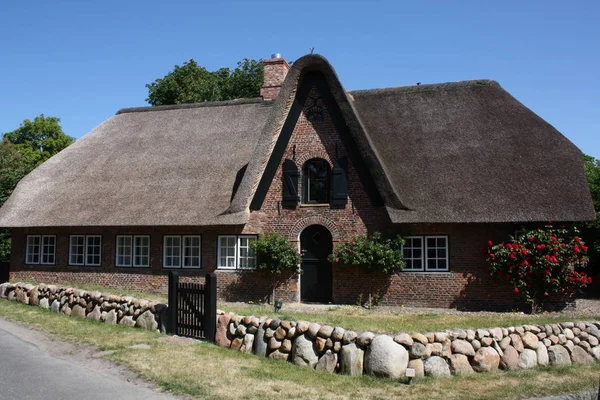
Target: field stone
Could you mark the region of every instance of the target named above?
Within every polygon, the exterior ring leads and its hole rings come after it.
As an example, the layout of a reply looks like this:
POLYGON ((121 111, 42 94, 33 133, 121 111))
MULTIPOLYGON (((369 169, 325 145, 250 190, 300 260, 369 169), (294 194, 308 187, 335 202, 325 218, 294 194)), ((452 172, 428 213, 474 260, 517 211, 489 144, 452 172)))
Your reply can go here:
POLYGON ((95 321, 99 321, 101 316, 101 313, 100 308, 97 304, 92 311, 86 316, 87 319, 95 321))
POLYGON ((311 323, 308 328, 307 332, 309 337, 311 338, 315 338, 317 335, 321 327, 319 324, 315 323, 311 323))
POLYGON ((579 346, 575 346, 571 354, 571 359, 573 363, 582 364, 589 364, 594 363, 594 361, 593 357, 586 352, 583 348, 579 346))
POLYGON ((39 304, 39 290, 37 287, 33 287, 29 292, 29 304, 31 305, 38 306, 39 304))
POLYGON ((397 378, 404 376, 408 363, 408 352, 403 346, 396 343, 390 336, 385 335, 381 335, 374 338, 371 343, 365 354, 365 359, 364 363, 366 374, 378 377, 391 378, 397 378))
POLYGON ((475 330, 469 329, 466 331, 466 335, 465 339, 470 342, 470 341, 475 340, 476 336, 476 334, 475 330))
POLYGON ((71 312, 71 316, 75 317, 84 318, 85 318, 85 309, 79 305, 75 305, 72 309, 71 312))
MULTIPOLYGON (((293 339, 296 335, 296 327, 289 327, 291 328, 287 331, 286 338, 289 339, 293 339)), ((253 328, 252 326, 251 328, 253 328)), ((249 329, 250 331, 250 328, 249 329)))
POLYGON ((335 327, 331 335, 331 339, 336 341, 340 341, 343 340, 345 329, 341 327, 335 327))
POLYGON ((16 291, 15 289, 16 294, 16 298, 18 302, 25 304, 29 304, 29 298, 24 290, 20 290, 16 291))
POLYGON ((240 346, 240 351, 243 353, 252 353, 253 345, 255 337, 253 334, 246 334, 243 339, 243 342, 241 348, 240 346))
POLYGON ((600 346, 597 346, 593 348, 592 347, 591 352, 592 354, 595 359, 600 359, 600 346))
POLYGON ((333 351, 337 353, 341 350, 342 346, 342 342, 338 341, 335 341, 334 344, 333 351))
POLYGON ((269 360, 270 359, 281 360, 286 361, 288 360, 290 355, 287 353, 283 353, 278 350, 276 350, 272 352, 268 355, 269 360))
POLYGON ((314 347, 314 342, 308 338, 306 334, 302 334, 295 339, 292 349, 292 353, 291 355, 293 363, 300 366, 307 366, 313 368, 318 361, 318 357, 315 352, 314 347))
POLYGON ((428 343, 431 343, 435 341, 435 334, 432 332, 426 332, 428 333, 424 333, 424 335, 427 339, 428 343))
POLYGON ((446 332, 435 332, 434 335, 434 341, 436 342, 443 343, 448 337, 448 333, 446 332))
POLYGON ((151 312, 152 311, 147 310, 138 317, 135 324, 136 327, 141 328, 152 331, 154 331, 158 329, 158 324, 155 317, 151 312))
POLYGON ((298 321, 296 326, 296 330, 299 335, 301 335, 305 333, 308 329, 309 327, 309 323, 306 321, 298 321))
POLYGON ((472 357, 475 355, 475 351, 472 345, 468 342, 464 340, 458 339, 457 339, 453 341, 451 345, 452 353, 459 354, 461 354, 472 357))
POLYGON ((39 300, 39 305, 41 308, 48 309, 49 307, 49 302, 47 298, 43 298, 39 300))
POLYGON ((291 321, 287 320, 282 320, 284 321, 281 321, 280 327, 286 330, 286 331, 290 329, 291 327, 291 321))
POLYGON ((481 347, 482 346, 480 341, 476 339, 475 338, 472 342, 471 340, 471 345, 472 345, 474 350, 476 351, 480 349, 481 347))
POLYGON ((106 313, 106 315, 104 319, 104 323, 107 324, 116 324, 117 322, 117 314, 115 310, 113 309, 106 313))
POLYGON ((428 340, 426 336, 420 333, 411 333, 410 335, 413 340, 419 342, 424 345, 428 343, 428 340))
POLYGON ((506 337, 504 337, 499 343, 499 345, 502 350, 504 350, 510 345, 511 341, 510 337, 508 336, 506 337))
POLYGON ((346 344, 354 343, 355 342, 358 335, 357 334, 355 331, 350 331, 346 330, 344 333, 343 338, 343 343, 346 344))
POLYGON ((431 376, 435 378, 440 378, 451 377, 450 367, 446 361, 442 357, 436 356, 432 356, 425 361, 424 366, 424 370, 426 375, 431 376))
MULTIPOLYGON (((274 338, 280 341, 284 339, 286 337, 287 333, 285 329, 283 327, 279 326, 280 327, 277 327, 274 333, 274 338)), ((238 328, 239 330, 239 327, 238 328)))
POLYGON ((537 336, 531 332, 527 331, 529 332, 525 332, 521 339, 523 343, 524 347, 535 350, 538 348, 539 344, 539 340, 537 336))
POLYGON ((511 334, 510 336, 512 345, 519 353, 523 351, 524 347, 523 342, 520 335, 516 334, 511 334))
POLYGON ((409 361, 407 368, 411 368, 415 370, 415 378, 421 378, 425 376, 424 365, 423 360, 421 359, 415 359, 409 361))
POLYGON ((278 350, 281 346, 281 342, 279 341, 274 337, 273 337, 269 339, 268 345, 268 349, 271 350, 278 350))
POLYGON ((520 354, 519 359, 518 366, 523 369, 529 369, 537 367, 538 363, 536 350, 531 349, 527 348, 520 354))
POLYGON ((493 338, 489 337, 485 337, 481 339, 481 342, 483 346, 491 346, 494 342, 493 338))
POLYGON ((453 354, 449 357, 450 371, 455 375, 470 375, 475 373, 469 362, 468 357, 462 354, 453 354))
POLYGON ((275 318, 270 321, 269 326, 271 329, 275 330, 281 325, 281 321, 279 318, 275 318))
POLYGON ((503 337, 502 330, 501 328, 492 328, 487 331, 489 331, 491 336, 494 340, 498 341, 502 340, 503 337))
POLYGON ((315 349, 318 355, 323 354, 323 353, 325 350, 327 341, 326 340, 326 339, 320 337, 316 337, 318 338, 315 338, 315 349))
POLYGON ((279 350, 283 353, 287 353, 291 352, 292 347, 292 343, 291 340, 287 339, 284 339, 279 350))
POLYGON ((267 343, 265 340, 265 331, 264 327, 260 326, 257 331, 253 342, 253 354, 264 357, 266 356, 267 348, 267 343))
POLYGON ((230 348, 236 350, 240 350, 243 344, 244 340, 244 338, 236 337, 231 342, 230 348))
POLYGON ((336 367, 338 359, 338 355, 330 350, 327 350, 323 356, 319 360, 315 366, 315 370, 322 370, 327 371, 331 373, 335 372, 336 367))
POLYGON ((431 354, 431 349, 419 342, 414 342, 410 350, 410 358, 421 358, 423 359, 428 358, 431 354))
MULTIPOLYGON (((120 325, 134 326, 135 324, 132 317, 130 316, 123 316, 119 322, 120 325)), ((76 306, 74 307, 79 307, 77 306, 76 306)))
POLYGON ((518 368, 519 364, 519 354, 514 347, 509 345, 503 352, 500 363, 501 367, 506 370, 514 370, 518 368))
POLYGON ((571 358, 567 350, 562 346, 557 344, 549 347, 548 350, 549 361, 550 365, 556 366, 565 365, 572 365, 571 358))
POLYGON ((443 356, 443 347, 442 343, 436 342, 426 345, 431 347, 431 355, 438 356, 443 356))
POLYGON ((363 374, 363 369, 364 351, 358 347, 357 347, 355 343, 345 344, 341 349, 340 354, 340 373, 348 375, 359 376, 363 374))
POLYGON ((599 344, 599 340, 594 336, 589 336, 588 339, 589 344, 593 347, 597 346, 599 344))
POLYGON ((330 337, 333 332, 334 327, 327 325, 323 325, 319 330, 317 333, 317 336, 326 339, 330 337))
POLYGON ((565 344, 564 342, 564 347, 568 350, 570 354, 573 352, 575 346, 573 342, 571 340, 567 340, 565 344))
POLYGON ((247 329, 245 325, 241 324, 237 326, 235 334, 237 335, 235 336, 241 337, 245 336, 247 332, 247 329))
POLYGON ((481 372, 487 372, 496 371, 498 368, 500 360, 499 354, 491 347, 481 347, 476 353, 473 359, 473 366, 476 371, 481 372))
POLYGON ((414 342, 410 335, 406 333, 400 333, 394 337, 394 341, 399 344, 403 345, 409 348, 413 345, 414 342))
MULTIPOLYGON (((572 330, 568 328, 565 328, 563 331, 567 339, 572 340, 575 336, 572 330)), ((564 325, 563 326, 564 328, 564 325)))
POLYGON ((536 350, 538 365, 543 366, 547 366, 549 363, 549 359, 548 352, 546 346, 540 344, 536 350))
POLYGON ((363 332, 358 336, 356 341, 358 345, 362 347, 366 347, 370 345, 372 341, 375 336, 375 334, 371 332, 363 332))

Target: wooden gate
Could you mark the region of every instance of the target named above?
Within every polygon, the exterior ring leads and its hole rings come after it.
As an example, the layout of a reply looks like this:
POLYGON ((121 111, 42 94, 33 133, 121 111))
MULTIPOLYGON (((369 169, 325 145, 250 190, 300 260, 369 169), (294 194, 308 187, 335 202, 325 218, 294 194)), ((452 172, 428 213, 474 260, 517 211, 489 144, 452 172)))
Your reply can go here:
POLYGON ((197 283, 187 283, 179 282, 179 272, 175 271, 170 271, 169 276, 169 317, 168 321, 169 333, 177 335, 205 339, 214 343, 216 331, 216 275, 213 273, 206 275, 204 285, 197 283))
POLYGON ((0 283, 8 282, 9 280, 9 262, 0 262, 0 283))

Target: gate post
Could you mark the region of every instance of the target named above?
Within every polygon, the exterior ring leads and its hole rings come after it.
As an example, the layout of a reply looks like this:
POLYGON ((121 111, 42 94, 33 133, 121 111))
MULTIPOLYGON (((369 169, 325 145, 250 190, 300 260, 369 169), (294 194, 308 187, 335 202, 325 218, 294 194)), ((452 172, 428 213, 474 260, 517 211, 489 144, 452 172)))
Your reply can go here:
POLYGON ((203 315, 203 319, 204 334, 207 340, 212 343, 215 343, 216 329, 216 320, 217 316, 216 312, 217 306, 216 296, 217 292, 217 279, 215 273, 210 273, 205 276, 205 297, 203 315))
POLYGON ((178 305, 177 298, 177 294, 179 279, 179 271, 169 271, 168 292, 168 310, 167 331, 169 334, 176 335, 177 333, 178 305))

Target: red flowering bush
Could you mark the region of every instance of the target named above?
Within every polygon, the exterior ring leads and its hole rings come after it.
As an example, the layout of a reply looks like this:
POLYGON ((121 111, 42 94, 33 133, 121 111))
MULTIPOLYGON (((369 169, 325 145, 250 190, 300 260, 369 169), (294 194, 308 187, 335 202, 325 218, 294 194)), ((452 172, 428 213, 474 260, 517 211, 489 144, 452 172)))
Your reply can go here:
POLYGON ((547 226, 543 229, 532 230, 513 239, 508 243, 493 244, 492 240, 488 242, 487 260, 491 268, 491 274, 497 279, 508 282, 512 287, 515 294, 523 296, 532 305, 532 312, 538 311, 538 307, 544 303, 544 299, 553 294, 572 294, 576 289, 587 286, 593 279, 582 272, 575 271, 586 267, 589 260, 587 254, 588 249, 584 242, 573 232, 566 229, 559 229, 547 226))
POLYGON ((355 237, 352 241, 339 244, 329 258, 332 263, 340 263, 359 267, 362 271, 369 274, 369 305, 372 305, 371 285, 372 272, 382 272, 386 274, 391 274, 401 270, 405 265, 403 258, 402 247, 404 240, 399 236, 392 238, 384 238, 381 233, 376 232, 369 236, 365 236, 355 237))

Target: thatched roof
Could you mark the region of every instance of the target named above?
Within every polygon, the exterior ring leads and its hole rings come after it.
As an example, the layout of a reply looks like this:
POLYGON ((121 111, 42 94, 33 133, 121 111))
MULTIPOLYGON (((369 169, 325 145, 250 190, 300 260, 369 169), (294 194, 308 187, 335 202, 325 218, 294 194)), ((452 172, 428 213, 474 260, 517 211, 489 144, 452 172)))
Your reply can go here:
POLYGON ((24 178, 0 212, 0 226, 15 227, 48 226, 209 225, 243 224, 247 221, 250 204, 304 76, 312 70, 322 73, 365 164, 378 189, 392 221, 396 223, 570 221, 591 219, 595 217, 581 161, 581 152, 561 134, 492 81, 475 81, 374 90, 346 92, 328 62, 320 55, 308 55, 296 61, 287 76, 275 103, 253 100, 142 108, 123 110, 24 178))

